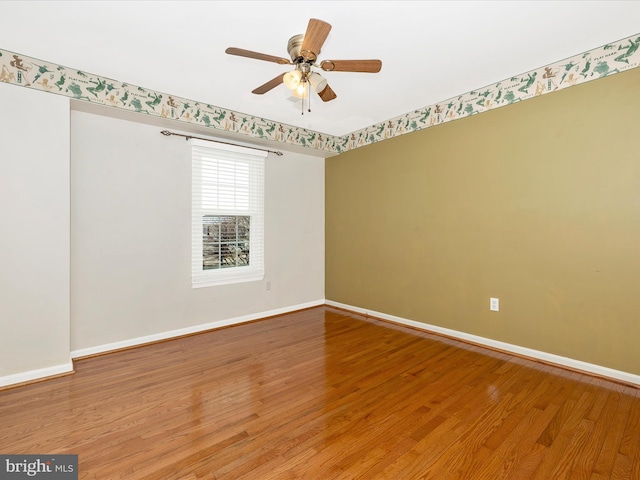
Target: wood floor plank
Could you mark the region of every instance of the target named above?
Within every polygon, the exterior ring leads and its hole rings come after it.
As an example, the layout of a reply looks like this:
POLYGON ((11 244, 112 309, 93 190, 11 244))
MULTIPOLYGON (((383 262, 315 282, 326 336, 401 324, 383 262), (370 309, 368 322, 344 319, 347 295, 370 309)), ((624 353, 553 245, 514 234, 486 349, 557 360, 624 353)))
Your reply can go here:
POLYGON ((504 417, 500 425, 486 438, 478 452, 472 455, 465 455, 457 473, 457 478, 464 478, 471 474, 482 475, 486 478, 509 478, 508 474, 518 465, 520 459, 517 455, 526 443, 529 449, 558 410, 553 404, 543 411, 534 407, 541 397, 549 394, 549 383, 543 381, 545 374, 542 370, 537 375, 530 379, 526 385, 520 384, 520 396, 516 397, 517 407, 513 409, 512 413, 504 417))
POLYGON ((281 316, 78 361, 75 374, 0 392, 0 453, 70 453, 79 454, 79 478, 107 480, 251 480, 286 479, 335 480, 403 479, 516 480, 588 478, 640 480, 640 389, 597 378, 330 307, 319 307, 281 316))
MULTIPOLYGON (((612 479, 640 478, 640 404, 636 401, 631 404, 627 423, 619 447, 614 464, 611 476, 612 479)), ((640 398, 640 389, 635 392, 636 400, 640 398)))
POLYGON ((620 448, 633 400, 629 395, 620 394, 616 392, 616 396, 620 395, 619 405, 615 413, 604 419, 608 424, 603 443, 593 469, 594 472, 610 477, 620 448))

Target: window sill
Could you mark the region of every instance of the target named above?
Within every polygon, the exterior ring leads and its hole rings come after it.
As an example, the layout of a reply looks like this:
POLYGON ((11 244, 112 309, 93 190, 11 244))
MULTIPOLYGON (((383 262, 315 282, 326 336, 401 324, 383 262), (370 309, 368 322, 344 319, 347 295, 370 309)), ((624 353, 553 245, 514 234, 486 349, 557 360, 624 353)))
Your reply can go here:
POLYGON ((198 277, 194 276, 192 279, 192 288, 199 288, 234 284, 260 281, 264 279, 264 271, 251 270, 253 271, 240 273, 236 272, 215 272, 215 275, 208 275, 204 274, 198 277))

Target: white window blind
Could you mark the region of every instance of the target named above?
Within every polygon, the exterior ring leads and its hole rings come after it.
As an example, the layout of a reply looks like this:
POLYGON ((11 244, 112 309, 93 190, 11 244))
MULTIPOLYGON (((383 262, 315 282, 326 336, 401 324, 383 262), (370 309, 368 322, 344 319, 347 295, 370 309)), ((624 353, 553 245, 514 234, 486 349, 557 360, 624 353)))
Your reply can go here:
POLYGON ((267 152, 191 139, 192 145, 192 287, 199 287, 260 280, 264 277, 264 163, 267 152))

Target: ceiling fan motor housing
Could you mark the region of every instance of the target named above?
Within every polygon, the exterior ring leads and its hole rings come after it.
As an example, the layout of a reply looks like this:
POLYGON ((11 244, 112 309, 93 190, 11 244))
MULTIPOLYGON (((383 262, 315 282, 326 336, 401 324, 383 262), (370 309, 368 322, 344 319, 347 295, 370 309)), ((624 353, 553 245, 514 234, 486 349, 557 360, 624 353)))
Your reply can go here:
POLYGON ((289 39, 287 49, 291 59, 294 64, 300 64, 305 63, 312 64, 316 61, 317 57, 320 53, 320 51, 316 52, 312 52, 308 50, 302 50, 302 46, 304 39, 304 34, 297 34, 289 39))

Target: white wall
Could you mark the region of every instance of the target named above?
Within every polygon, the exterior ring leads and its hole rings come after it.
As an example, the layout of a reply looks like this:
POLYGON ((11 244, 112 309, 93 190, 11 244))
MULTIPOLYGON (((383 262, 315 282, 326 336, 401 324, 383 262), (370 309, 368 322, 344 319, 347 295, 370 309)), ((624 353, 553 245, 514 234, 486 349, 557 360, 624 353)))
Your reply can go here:
POLYGON ((7 84, 0 83, 0 252, 0 386, 71 370, 70 362, 69 241, 70 218, 69 204, 69 99, 7 84))
POLYGON ((191 182, 190 143, 179 137, 164 137, 158 127, 85 112, 71 111, 71 316, 72 320, 71 349, 75 352, 85 353, 111 345, 195 326, 313 303, 322 303, 324 298, 324 158, 287 152, 282 158, 270 154, 266 161, 265 214, 265 281, 241 284, 193 289, 190 282, 191 182), (271 282, 271 291, 266 289, 266 281, 271 282))

